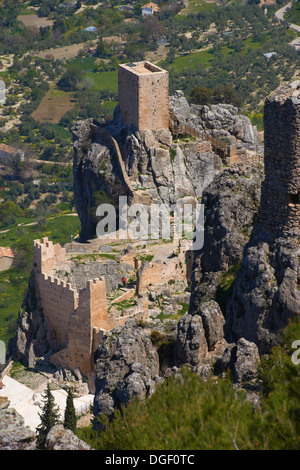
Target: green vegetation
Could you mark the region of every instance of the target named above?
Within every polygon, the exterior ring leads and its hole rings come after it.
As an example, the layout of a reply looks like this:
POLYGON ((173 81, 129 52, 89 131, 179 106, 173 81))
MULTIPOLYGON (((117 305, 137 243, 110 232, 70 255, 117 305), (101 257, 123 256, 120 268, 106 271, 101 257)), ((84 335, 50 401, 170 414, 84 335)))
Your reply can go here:
POLYGON ((298 0, 294 2, 290 9, 284 16, 284 18, 285 20, 295 24, 300 25, 300 0, 298 0))
POLYGON ((79 233, 80 227, 80 222, 77 215, 63 214, 55 214, 48 218, 38 220, 31 218, 17 218, 14 224, 2 227, 5 232, 4 234, 0 234, 1 246, 9 247, 13 249, 15 253, 15 258, 13 268, 0 273, 0 338, 6 343, 15 335, 17 319, 19 310, 25 297, 32 263, 33 245, 33 240, 42 238, 47 236, 55 243, 65 244, 70 241, 71 233, 74 237, 79 233), (25 225, 32 223, 35 225, 25 225))
MULTIPOLYGON (((116 411, 114 420, 110 423, 102 416, 101 421, 106 431, 93 431, 91 427, 78 430, 77 435, 98 450, 198 450, 299 450, 300 376, 299 366, 292 363, 291 356, 292 350, 289 336, 295 338, 300 336, 300 323, 291 324, 284 337, 288 342, 273 349, 269 358, 263 357, 259 372, 263 387, 261 395, 261 406, 256 409, 246 398, 243 389, 237 393, 228 374, 225 378, 210 377, 206 382, 188 369, 181 369, 183 380, 171 378, 158 387, 153 395, 144 401, 137 399, 121 411, 116 411)), ((156 344, 165 340, 159 332, 152 332, 152 339, 156 344)))
POLYGON ((110 92, 117 94, 118 90, 118 80, 117 71, 109 71, 105 72, 97 72, 95 73, 91 72, 87 72, 85 77, 89 77, 93 82, 93 89, 96 91, 100 91, 107 90, 110 92))
POLYGON ((76 433, 77 421, 75 408, 73 398, 73 393, 71 389, 72 388, 69 388, 66 402, 66 406, 64 416, 64 426, 66 429, 70 429, 72 432, 76 433))
POLYGON ((51 392, 49 382, 47 385, 47 389, 44 396, 43 395, 44 400, 44 404, 41 415, 40 413, 41 422, 37 428, 37 448, 41 450, 45 449, 46 439, 47 435, 52 427, 59 423, 59 412, 58 408, 55 404, 54 398, 51 392))
POLYGON ((238 263, 230 268, 227 272, 222 274, 217 287, 215 296, 216 300, 219 304, 224 314, 225 312, 227 303, 232 293, 233 289, 234 282, 236 278, 238 270, 240 266, 238 263))
POLYGON ((0 338, 7 344, 9 339, 10 339, 16 334, 17 319, 18 313, 24 299, 27 288, 29 277, 29 272, 25 270, 16 268, 12 268, 12 269, 0 272, 0 338))

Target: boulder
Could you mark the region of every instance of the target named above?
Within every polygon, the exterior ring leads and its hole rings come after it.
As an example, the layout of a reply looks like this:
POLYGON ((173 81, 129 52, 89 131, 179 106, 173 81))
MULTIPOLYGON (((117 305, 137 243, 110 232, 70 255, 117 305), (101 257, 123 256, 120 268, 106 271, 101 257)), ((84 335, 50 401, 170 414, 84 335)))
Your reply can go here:
POLYGON ((78 451, 87 450, 92 450, 91 446, 86 443, 78 438, 70 429, 65 429, 61 423, 52 427, 49 432, 46 439, 46 450, 80 450, 78 451))
POLYGON ((207 355, 208 349, 203 323, 200 315, 194 315, 186 314, 178 321, 177 338, 175 349, 175 353, 178 364, 188 364, 195 366, 202 362, 206 355, 207 355))
POLYGON ((6 398, 0 397, 0 450, 34 450, 36 446, 36 434, 29 427, 25 426, 23 417, 14 409, 9 407, 9 402, 6 398))
POLYGON ((230 370, 234 383, 241 385, 257 379, 258 375, 258 367, 260 362, 260 358, 257 345, 255 343, 245 340, 245 338, 240 338, 237 342, 228 344, 222 357, 218 359, 216 366, 216 370, 219 374, 230 370))
POLYGON ((94 405, 94 411, 95 415, 103 413, 108 416, 112 416, 116 406, 124 405, 137 395, 142 399, 151 395, 159 381, 159 356, 149 337, 136 319, 132 318, 126 322, 124 326, 116 328, 104 336, 95 353, 95 368, 96 376, 95 385, 96 387, 94 405))
POLYGON ((225 319, 223 314, 218 303, 212 300, 213 301, 205 302, 200 306, 199 313, 202 319, 203 325, 205 331, 205 335, 209 351, 213 351, 217 343, 223 340, 224 336, 224 332, 223 330, 225 322, 225 319))

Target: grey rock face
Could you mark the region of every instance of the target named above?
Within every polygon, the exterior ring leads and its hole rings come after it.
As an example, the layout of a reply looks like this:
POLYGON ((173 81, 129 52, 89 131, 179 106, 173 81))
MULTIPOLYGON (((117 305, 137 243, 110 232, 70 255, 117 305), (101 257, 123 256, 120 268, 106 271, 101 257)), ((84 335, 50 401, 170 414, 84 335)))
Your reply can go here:
POLYGON ((83 441, 78 438, 71 430, 65 428, 61 423, 57 425, 52 427, 47 436, 46 441, 46 450, 92 450, 91 446, 90 446, 83 441))
POLYGON ((11 353, 15 359, 20 361, 29 367, 34 367, 37 357, 44 356, 45 359, 51 355, 58 347, 51 333, 49 324, 43 314, 39 299, 39 295, 33 271, 32 271, 25 298, 19 312, 17 334, 13 341, 9 346, 11 353))
POLYGON ((258 214, 260 199, 260 187, 263 176, 261 170, 255 168, 241 169, 236 167, 224 170, 221 174, 216 176, 212 182, 203 193, 204 215, 205 219, 204 234, 204 245, 202 249, 195 253, 192 284, 192 297, 190 307, 190 313, 197 311, 199 304, 205 300, 211 299, 215 294, 222 273, 226 273, 231 267, 239 265, 243 257, 244 246, 249 240, 258 214))
POLYGON ((74 157, 73 162, 73 174, 74 200, 81 223, 81 227, 80 238, 82 242, 95 237, 96 222, 95 213, 93 217, 92 211, 95 210, 95 206, 101 202, 109 202, 118 207, 118 195, 127 195, 128 189, 124 183, 117 160, 116 156, 109 144, 94 133, 91 128, 93 120, 89 119, 77 123, 72 130, 73 136, 74 157))
POLYGON ((231 371, 234 383, 242 385, 243 384, 256 379, 258 375, 258 367, 260 362, 260 358, 257 346, 255 343, 248 341, 241 337, 236 343, 230 343, 226 348, 222 357, 218 359, 217 366, 220 372, 231 371))
POLYGON ((170 108, 177 117, 180 123, 189 125, 199 131, 204 131, 213 137, 220 138, 225 138, 233 143, 237 139, 244 148, 250 150, 256 150, 259 144, 258 139, 258 133, 256 127, 252 125, 250 119, 246 116, 240 114, 238 108, 228 104, 202 105, 189 105, 182 92, 179 91, 169 98, 169 104, 170 108))
POLYGON ((188 313, 179 320, 177 330, 177 338, 175 348, 175 353, 178 364, 189 364, 192 366, 199 366, 206 357, 209 351, 213 351, 218 343, 223 341, 224 337, 223 327, 225 322, 223 314, 217 302, 213 301, 203 303, 199 308, 197 314, 192 315, 188 313))
POLYGON ((36 446, 36 435, 31 429, 24 425, 24 418, 14 409, 9 407, 9 401, 1 397, 0 400, 0 450, 34 450, 36 446))
POLYGON ((156 350, 145 332, 136 319, 129 319, 123 327, 119 327, 107 334, 99 345, 95 354, 96 388, 94 404, 94 413, 97 415, 103 413, 109 417, 113 414, 115 407, 128 403, 133 397, 138 396, 142 398, 150 396, 159 380, 159 358, 156 350))
POLYGON ((209 351, 213 350, 218 342, 222 340, 224 336, 224 332, 223 330, 225 322, 224 316, 222 312, 218 303, 212 300, 213 301, 203 303, 199 310, 199 315, 201 316, 205 332, 205 336, 207 341, 209 351))
POLYGON ((299 270, 299 247, 286 246, 286 241, 281 239, 278 244, 271 247, 266 242, 254 243, 246 250, 241 269, 235 283, 232 296, 226 312, 227 324, 227 330, 233 339, 243 337, 256 343, 261 354, 268 353, 271 347, 279 343, 278 332, 286 326, 289 318, 300 315, 300 293, 297 286, 297 274, 299 270))
POLYGON ((195 366, 202 362, 208 351, 207 340, 206 342, 205 332, 201 316, 185 314, 178 322, 177 341, 176 340, 175 352, 177 360, 179 364, 188 364, 195 366))
MULTIPOLYGON (((127 195, 130 205, 135 196, 143 194, 156 203, 173 204, 187 196, 196 199, 201 197, 203 189, 210 183, 215 175, 220 172, 222 165, 221 159, 212 151, 205 152, 190 148, 186 149, 178 143, 173 142, 172 136, 169 130, 155 131, 150 130, 135 132, 130 128, 122 127, 116 111, 114 121, 107 123, 105 128, 115 140, 119 147, 126 174, 125 178, 129 180, 131 187, 130 192, 124 181, 124 177, 121 173, 114 151, 105 138, 95 131, 94 124, 91 119, 77 123, 72 130, 73 134, 74 150, 73 172, 74 178, 74 199, 76 207, 82 226, 80 237, 81 241, 87 241, 95 236, 96 226, 96 218, 91 214, 97 202, 108 202, 112 204, 118 209, 118 197, 127 195)), ((178 104, 175 98, 174 104, 182 107, 185 120, 191 114, 187 100, 183 97, 178 104)))

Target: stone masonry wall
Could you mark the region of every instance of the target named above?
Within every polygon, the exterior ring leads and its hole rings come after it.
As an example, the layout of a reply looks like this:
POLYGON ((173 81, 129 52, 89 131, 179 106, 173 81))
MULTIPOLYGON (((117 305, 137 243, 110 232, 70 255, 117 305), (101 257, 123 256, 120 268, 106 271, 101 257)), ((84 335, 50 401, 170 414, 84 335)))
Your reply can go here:
POLYGON ((92 356, 96 346, 94 342, 100 338, 104 330, 110 328, 108 314, 105 277, 88 281, 86 287, 78 290, 74 289, 70 284, 52 275, 54 268, 67 266, 66 250, 59 245, 55 245, 45 237, 42 241, 34 240, 34 252, 33 263, 38 293, 44 314, 47 319, 60 350, 51 356, 52 362, 58 366, 74 369, 79 368, 82 374, 88 376, 93 372, 94 366, 92 356))
POLYGON ((148 62, 140 62, 133 64, 123 64, 119 66, 118 71, 119 102, 124 124, 129 126, 133 126, 138 130, 160 130, 169 128, 169 85, 168 72, 148 62))
POLYGON ((300 215, 300 81, 289 84, 285 84, 276 89, 267 99, 265 104, 264 121, 265 131, 264 135, 265 141, 265 180, 262 185, 260 227, 276 236, 289 233, 293 235, 299 233, 300 215))

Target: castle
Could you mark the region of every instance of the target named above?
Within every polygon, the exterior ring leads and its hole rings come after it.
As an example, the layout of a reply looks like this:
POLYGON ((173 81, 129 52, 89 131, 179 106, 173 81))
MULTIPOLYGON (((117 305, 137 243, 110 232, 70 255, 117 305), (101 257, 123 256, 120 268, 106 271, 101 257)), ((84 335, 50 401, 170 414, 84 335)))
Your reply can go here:
POLYGON ((265 168, 265 179, 262 185, 262 192, 260 218, 260 226, 269 233, 285 235, 286 234, 299 235, 300 223, 300 102, 300 81, 296 81, 289 84, 285 84, 276 89, 266 100, 264 111, 264 130, 265 150, 264 154, 265 168))
POLYGON ((52 362, 58 364, 67 364, 72 370, 79 368, 82 374, 89 376, 93 369, 92 354, 103 335, 104 330, 111 327, 108 320, 105 277, 87 281, 86 287, 79 290, 75 289, 71 284, 53 275, 53 269, 67 266, 67 258, 66 249, 58 244, 54 244, 45 237, 42 241, 35 240, 33 250, 33 268, 35 275, 37 293, 44 315, 47 319, 55 339, 57 352, 51 358, 52 362))
MULTIPOLYGON (((174 245, 170 243, 167 248, 158 246, 153 249, 154 258, 151 262, 143 261, 138 257, 139 249, 132 247, 131 251, 120 256, 119 262, 116 266, 116 272, 120 272, 123 263, 135 269, 137 279, 136 286, 120 290, 115 298, 108 304, 108 289, 105 275, 91 279, 93 262, 78 286, 73 278, 66 281, 66 273, 76 268, 72 259, 76 243, 71 244, 67 249, 59 244, 53 244, 47 237, 40 240, 35 240, 33 250, 33 269, 35 280, 35 290, 39 305, 50 328, 54 350, 50 358, 51 362, 59 368, 79 369, 82 375, 89 379, 89 388, 93 391, 94 369, 93 355, 100 341, 105 333, 124 323, 132 316, 142 319, 148 318, 148 287, 154 285, 153 290, 177 281, 187 283, 191 276, 192 254, 189 250, 191 243, 187 240, 180 240, 177 246, 177 253, 173 255, 174 245), (118 303, 130 299, 134 300, 132 308, 128 308, 125 313, 117 310, 118 303)), ((96 244, 91 243, 81 248, 85 254, 95 253, 96 244)))
POLYGON ((118 70, 118 78, 119 104, 123 119, 123 123, 129 127, 132 126, 137 130, 156 130, 169 129, 169 81, 168 72, 149 62, 145 61, 144 62, 132 63, 119 65, 118 70))

